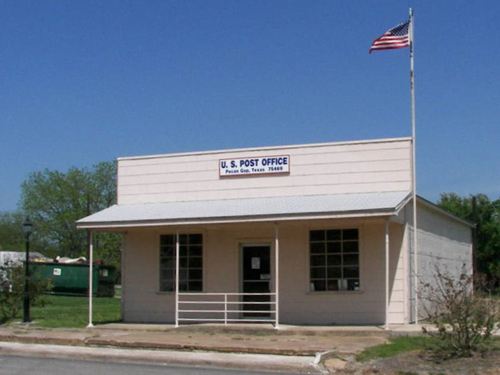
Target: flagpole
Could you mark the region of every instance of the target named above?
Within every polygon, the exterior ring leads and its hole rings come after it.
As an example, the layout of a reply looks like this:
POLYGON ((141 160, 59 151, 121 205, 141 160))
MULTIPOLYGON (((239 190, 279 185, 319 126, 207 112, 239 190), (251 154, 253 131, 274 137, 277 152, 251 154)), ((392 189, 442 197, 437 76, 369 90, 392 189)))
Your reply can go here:
POLYGON ((413 212, 413 238, 414 260, 414 279, 415 301, 414 308, 415 306, 415 324, 418 324, 419 317, 418 316, 418 262, 417 239, 417 206, 416 183, 416 126, 415 103, 414 65, 414 49, 413 45, 414 37, 413 12, 412 7, 409 10, 409 19, 410 23, 409 27, 410 39, 410 82, 411 104, 412 151, 412 190, 413 212))

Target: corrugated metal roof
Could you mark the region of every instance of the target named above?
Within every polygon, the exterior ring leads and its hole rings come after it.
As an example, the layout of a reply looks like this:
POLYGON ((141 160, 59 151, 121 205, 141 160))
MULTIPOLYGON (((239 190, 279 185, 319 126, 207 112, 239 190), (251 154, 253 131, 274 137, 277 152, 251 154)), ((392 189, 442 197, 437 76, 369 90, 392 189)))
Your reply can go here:
POLYGON ((124 226, 143 225, 178 224, 201 222, 234 221, 243 221, 247 219, 264 219, 291 218, 313 216, 335 215, 339 216, 349 214, 353 216, 365 216, 369 214, 391 214, 409 197, 409 192, 385 192, 381 193, 373 193, 297 196, 201 201, 174 202, 143 204, 115 205, 77 221, 77 227, 82 228, 108 228, 124 226))

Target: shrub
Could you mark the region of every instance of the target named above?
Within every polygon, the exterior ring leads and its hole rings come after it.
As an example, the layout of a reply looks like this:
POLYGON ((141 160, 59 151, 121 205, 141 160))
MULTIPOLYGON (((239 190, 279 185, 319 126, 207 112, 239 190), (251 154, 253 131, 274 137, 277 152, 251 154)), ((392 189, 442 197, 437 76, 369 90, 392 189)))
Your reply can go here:
MULTIPOLYGON (((15 318, 22 308, 24 297, 25 273, 23 265, 10 263, 5 265, 0 265, 0 324, 15 318)), ((28 283, 31 306, 43 305, 44 301, 41 295, 51 289, 50 280, 42 278, 35 273, 30 275, 28 283)))
POLYGON ((472 356, 474 352, 480 352, 488 349, 492 334, 499 322, 499 310, 496 300, 474 292, 474 287, 479 287, 483 290, 487 287, 483 281, 478 279, 474 280, 473 276, 467 272, 464 265, 458 276, 436 268, 435 279, 434 283, 423 284, 422 291, 423 308, 426 314, 426 319, 435 326, 436 332, 424 329, 424 333, 437 338, 434 350, 436 354, 445 358, 454 357, 463 357, 472 356))

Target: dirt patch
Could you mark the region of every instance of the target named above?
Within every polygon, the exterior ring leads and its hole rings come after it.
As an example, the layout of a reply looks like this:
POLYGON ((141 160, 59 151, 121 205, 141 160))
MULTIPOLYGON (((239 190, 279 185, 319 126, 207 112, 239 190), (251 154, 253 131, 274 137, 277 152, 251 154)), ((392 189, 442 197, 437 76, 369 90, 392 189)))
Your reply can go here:
POLYGON ((340 374, 373 375, 371 374, 398 375, 435 375, 439 374, 454 375, 496 375, 500 374, 500 351, 493 351, 484 356, 477 355, 470 358, 460 358, 437 362, 428 355, 424 353, 416 352, 405 353, 389 358, 374 360, 364 363, 350 361, 343 370, 330 371, 333 373, 340 374))

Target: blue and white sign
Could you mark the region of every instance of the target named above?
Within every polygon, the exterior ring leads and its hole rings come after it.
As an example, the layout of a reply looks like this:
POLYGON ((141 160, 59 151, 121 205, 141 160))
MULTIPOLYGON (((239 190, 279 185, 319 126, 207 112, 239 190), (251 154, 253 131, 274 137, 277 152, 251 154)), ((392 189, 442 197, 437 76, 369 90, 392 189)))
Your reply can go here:
POLYGON ((273 174, 285 174, 290 172, 290 155, 274 155, 271 156, 231 159, 224 159, 219 161, 219 176, 222 177, 235 176, 250 175, 273 174))

